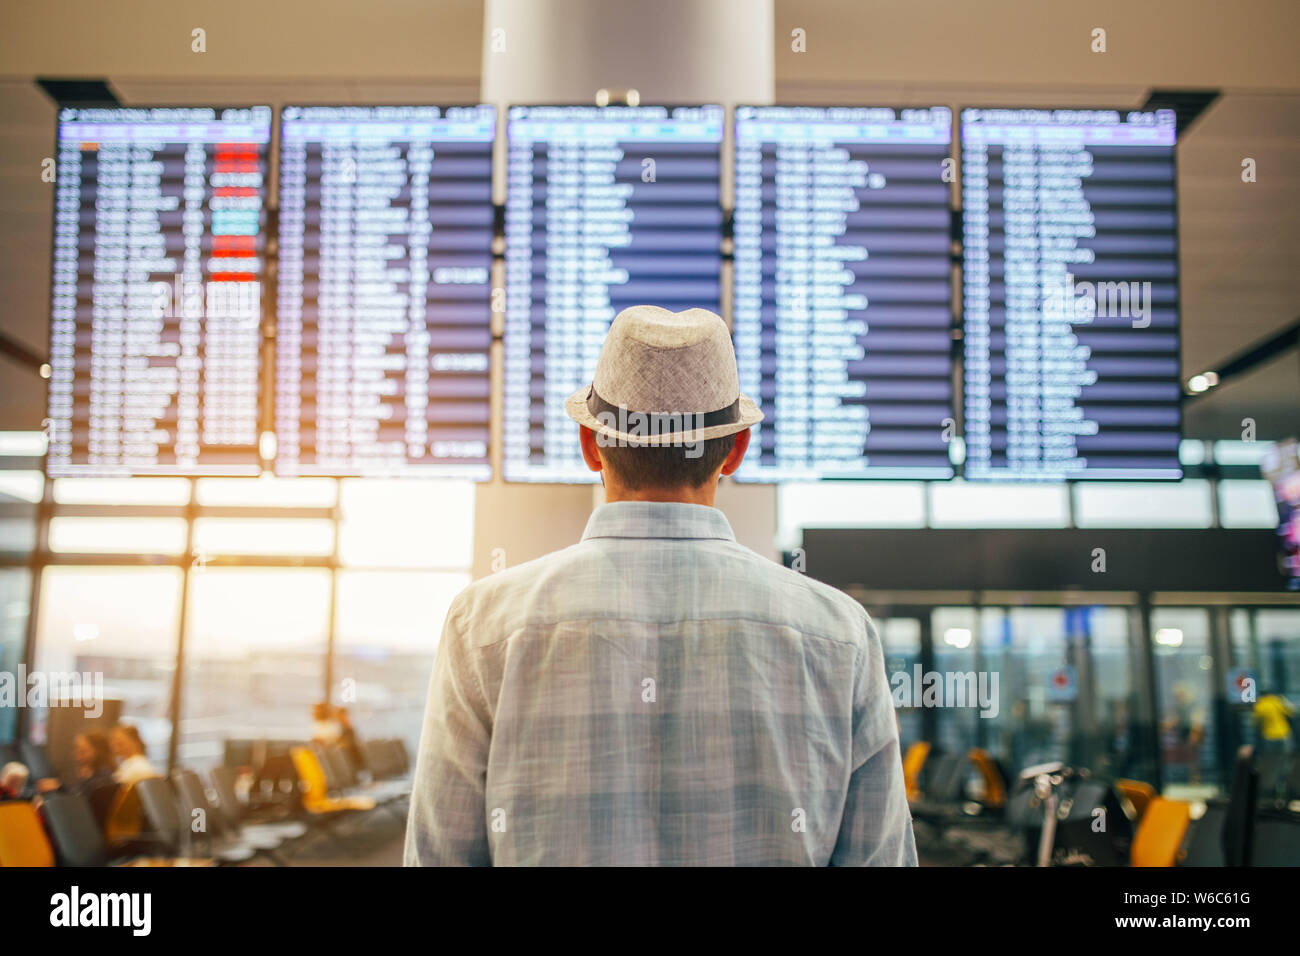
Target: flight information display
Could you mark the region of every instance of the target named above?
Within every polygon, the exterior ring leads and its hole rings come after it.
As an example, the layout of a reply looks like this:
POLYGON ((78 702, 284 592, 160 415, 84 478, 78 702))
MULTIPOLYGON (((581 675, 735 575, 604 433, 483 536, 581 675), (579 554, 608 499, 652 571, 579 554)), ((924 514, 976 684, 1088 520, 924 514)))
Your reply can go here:
POLYGON ((966 477, 1054 482, 1066 479, 1180 479, 1178 452, 1181 429, 1174 114, 1171 110, 967 109, 962 112, 962 156, 966 477))
POLYGON ((287 106, 282 113, 276 352, 276 472, 283 475, 449 475, 489 479, 492 216, 491 185, 496 109, 490 106, 436 107, 287 106))
POLYGON ((739 107, 736 112, 733 331, 742 389, 759 403, 766 420, 753 429, 750 450, 736 478, 763 481, 851 478, 948 479, 953 475, 948 446, 953 424, 951 174, 952 117, 949 108, 739 107))
POLYGON ((261 471, 258 450, 260 341, 267 155, 273 118, 270 107, 241 108, 63 108, 58 117, 52 293, 47 470, 50 475, 256 475, 261 471))
POLYGON ((677 311, 698 307, 720 312, 722 223, 720 180, 724 112, 721 106, 668 107, 656 106, 559 107, 515 106, 509 110, 506 209, 506 312, 504 340, 503 477, 511 481, 585 482, 598 480, 583 464, 576 426, 564 412, 565 398, 592 379, 608 325, 620 310, 645 303, 677 311))

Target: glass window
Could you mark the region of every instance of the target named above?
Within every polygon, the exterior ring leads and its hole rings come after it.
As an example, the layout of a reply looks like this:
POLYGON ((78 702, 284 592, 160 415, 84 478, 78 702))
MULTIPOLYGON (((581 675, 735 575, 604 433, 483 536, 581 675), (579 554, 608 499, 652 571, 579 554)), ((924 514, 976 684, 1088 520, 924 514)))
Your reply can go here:
POLYGON ((1218 484, 1220 515, 1220 526, 1228 528, 1276 528, 1279 523, 1278 508, 1270 482, 1262 480, 1220 480, 1218 484))
POLYGON ((0 470, 0 501, 18 501, 30 503, 40 502, 43 496, 44 477, 41 471, 15 470, 0 470))
POLYGON ((191 573, 191 612, 185 650, 185 678, 177 755, 183 766, 202 769, 221 762, 226 738, 305 740, 311 737, 311 707, 322 699, 331 596, 330 571, 323 569, 210 568, 197 569, 191 573))
POLYGON ((1065 484, 1013 484, 955 481, 930 483, 931 527, 1065 527, 1068 522, 1068 505, 1067 490, 1065 484))
MULTIPOLYGON (((91 568, 56 566, 46 568, 42 576, 36 648, 36 668, 46 673, 91 675, 92 682, 101 680, 105 702, 120 701, 120 718, 138 726, 150 758, 160 770, 165 766, 170 734, 169 708, 175 663, 181 572, 178 568, 91 568)), ((51 724, 48 712, 33 713, 33 740, 44 743, 51 724)), ((66 755, 51 754, 51 759, 58 765, 66 755)), ((54 735, 66 740, 66 732, 54 735)))
POLYGON ((39 431, 0 431, 0 457, 40 457, 45 454, 47 445, 44 433, 39 431))
POLYGON ((178 506, 187 504, 190 499, 190 484, 187 478, 150 477, 146 478, 62 478, 54 480, 53 495, 55 502, 62 504, 141 504, 178 506))
MULTIPOLYGON (((30 572, 24 569, 2 569, 0 573, 0 671, 16 675, 22 662, 28 621, 30 598, 30 572)), ((16 707, 0 707, 0 743, 11 743, 15 737, 18 711, 16 707)))
POLYGON ((194 551, 196 555, 295 555, 327 556, 332 553, 334 545, 334 523, 327 519, 261 518, 197 518, 194 529, 194 551))
MULTIPOLYGON (((1233 661, 1229 677, 1235 688, 1242 677, 1254 679, 1254 694, 1229 694, 1228 701, 1239 743, 1252 744, 1260 752, 1295 750, 1295 716, 1288 722, 1281 717, 1287 703, 1295 711, 1300 712, 1300 608, 1250 608, 1233 610, 1230 622, 1233 661), (1282 697, 1283 709, 1276 708, 1276 697, 1282 697)), ((1275 778, 1261 780, 1261 787, 1275 793, 1281 781, 1275 778)))
POLYGON ((334 507, 337 493, 337 483, 334 479, 309 477, 283 478, 264 475, 257 479, 203 478, 196 482, 196 500, 200 505, 219 506, 320 507, 334 507))
POLYGON ((1055 760, 1070 761, 1070 741, 1073 705, 1077 696, 1077 673, 1070 658, 1066 615, 1062 608, 1011 608, 1006 613, 1007 617, 997 641, 1000 646, 1000 687, 1003 704, 997 727, 1001 734, 997 752, 1015 772, 1028 766, 1055 760))
POLYGON ((810 527, 923 527, 925 518, 924 484, 919 482, 851 481, 837 482, 780 484, 777 489, 777 505, 782 546, 789 548, 798 546, 802 539, 802 529, 810 527))
POLYGON ((1212 708, 1213 679, 1208 611, 1203 608, 1174 608, 1160 607, 1151 611, 1151 633, 1158 700, 1156 710, 1165 783, 1170 784, 1213 785, 1215 774, 1215 724, 1212 708))
MULTIPOLYGON (((886 671, 890 681, 891 692, 895 692, 899 686, 909 688, 915 684, 915 667, 921 663, 921 621, 915 618, 903 617, 876 619, 886 661, 886 671)), ((913 697, 904 694, 902 707, 898 706, 896 697, 895 711, 898 721, 901 747, 904 752, 913 743, 924 740, 925 735, 920 709, 912 705, 913 697)))
POLYGON ((1147 781, 1154 779, 1153 758, 1143 729, 1148 726, 1139 700, 1145 693, 1140 677, 1143 665, 1137 660, 1138 648, 1131 638, 1131 608, 1095 606, 1079 608, 1075 613, 1079 636, 1085 639, 1090 652, 1091 712, 1079 715, 1086 723, 1082 748, 1089 766, 1097 772, 1114 777, 1132 778, 1147 781))
POLYGON ((945 751, 964 752, 979 744, 976 724, 979 720, 978 683, 975 636, 977 628, 975 610, 971 608, 940 607, 932 610, 931 617, 934 668, 943 681, 944 694, 936 711, 937 746, 945 751), (971 685, 966 677, 969 673, 975 675, 975 684, 971 685), (957 692, 967 697, 964 701, 954 699, 957 692), (954 696, 949 698, 950 688, 954 696))
POLYGON ((0 552, 8 552, 22 554, 29 554, 36 546, 36 523, 34 513, 31 518, 0 518, 0 552))
POLYGON ((471 482, 443 480, 349 479, 343 481, 341 500, 340 557, 344 565, 378 567, 468 568, 472 562, 474 523, 475 485, 471 482))
POLYGON ((1212 515, 1209 481, 1185 478, 1182 482, 1080 483, 1075 485, 1075 520, 1078 527, 1211 527, 1212 515))
POLYGON ((338 629, 335 652, 333 702, 346 707, 359 738, 401 737, 413 755, 418 741, 434 657, 448 607, 455 596, 471 582, 469 573, 342 571, 338 579, 338 629))
POLYGON ((1213 455, 1216 463, 1222 465, 1258 465, 1271 446, 1271 442, 1261 441, 1225 441, 1214 442, 1213 455))
POLYGON ((106 553, 181 554, 186 548, 186 526, 184 518, 158 517, 103 518, 55 517, 50 520, 49 531, 50 549, 55 552, 68 553, 106 553))

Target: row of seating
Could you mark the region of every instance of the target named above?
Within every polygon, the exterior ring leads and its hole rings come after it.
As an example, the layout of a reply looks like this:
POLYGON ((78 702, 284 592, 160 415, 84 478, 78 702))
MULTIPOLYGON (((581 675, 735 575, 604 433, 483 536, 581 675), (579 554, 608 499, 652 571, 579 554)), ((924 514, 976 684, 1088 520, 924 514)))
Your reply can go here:
POLYGON ((274 788, 277 799, 249 803, 239 798, 237 769, 225 766, 213 767, 206 782, 195 772, 181 769, 170 776, 141 780, 119 792, 105 829, 101 829, 89 800, 82 794, 57 792, 44 795, 39 802, 15 801, 0 803, 0 866, 96 866, 144 858, 157 862, 198 859, 223 864, 245 863, 259 856, 279 866, 286 862, 281 853, 319 832, 339 841, 336 823, 381 808, 405 821, 405 812, 394 805, 409 796, 409 759, 401 740, 376 740, 361 745, 367 766, 358 768, 342 747, 296 746, 291 749, 294 778, 274 788))
POLYGON ((926 742, 911 745, 904 755, 904 775, 920 852, 929 862, 1001 865, 1054 864, 1162 866, 1300 865, 1300 804, 1260 793, 1260 762, 1248 746, 1239 756, 1230 794, 1208 801, 1194 820, 1192 803, 1160 797, 1150 785, 1137 780, 1109 780, 1057 764, 1026 769, 1015 782, 985 750, 939 753, 926 742), (1259 841, 1256 831, 1268 831, 1268 840, 1259 841))

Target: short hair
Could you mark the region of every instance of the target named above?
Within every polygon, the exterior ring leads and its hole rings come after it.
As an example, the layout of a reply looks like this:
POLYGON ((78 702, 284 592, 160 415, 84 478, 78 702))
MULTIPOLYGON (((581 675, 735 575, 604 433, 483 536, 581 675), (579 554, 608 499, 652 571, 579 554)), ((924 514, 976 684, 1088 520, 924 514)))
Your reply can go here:
POLYGON ((29 768, 23 763, 16 761, 11 761, 0 768, 0 785, 8 785, 11 780, 16 781, 14 789, 22 789, 26 784, 30 775, 29 768))
POLYGON ((631 490, 684 487, 699 488, 715 474, 735 446, 736 436, 733 434, 696 443, 658 446, 622 444, 598 445, 602 460, 622 484, 631 490))

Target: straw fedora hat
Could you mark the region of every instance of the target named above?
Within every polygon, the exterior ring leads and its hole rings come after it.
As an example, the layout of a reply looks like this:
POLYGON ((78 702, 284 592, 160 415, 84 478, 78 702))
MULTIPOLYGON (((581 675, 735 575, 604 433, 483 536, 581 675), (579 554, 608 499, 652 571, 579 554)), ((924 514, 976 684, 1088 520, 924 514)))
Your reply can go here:
POLYGON ((739 391, 737 366, 730 333, 720 316, 700 308, 676 313, 655 306, 643 305, 626 308, 612 322, 600 354, 593 383, 578 390, 566 400, 566 412, 573 420, 608 439, 631 445, 662 445, 685 444, 737 433, 761 421, 765 417, 753 400, 739 391))

